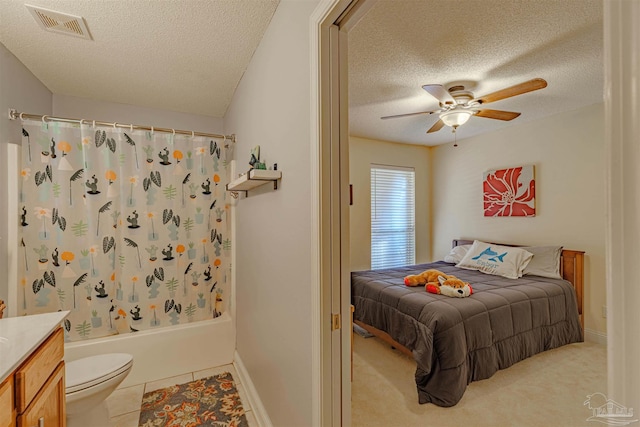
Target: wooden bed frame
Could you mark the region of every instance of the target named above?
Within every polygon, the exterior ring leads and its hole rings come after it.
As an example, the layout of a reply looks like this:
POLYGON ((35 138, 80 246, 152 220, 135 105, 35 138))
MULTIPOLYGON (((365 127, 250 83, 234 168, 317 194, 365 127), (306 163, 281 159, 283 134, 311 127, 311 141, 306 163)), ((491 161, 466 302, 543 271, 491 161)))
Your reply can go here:
MULTIPOLYGON (((583 294, 584 282, 584 251, 569 250, 563 249, 561 254, 560 267, 560 271, 562 278, 570 282, 574 287, 576 293, 578 310, 581 326, 584 331, 583 301, 584 293, 583 294)), ((383 331, 357 320, 353 320, 355 324, 361 327, 403 353, 413 358, 412 351, 394 340, 390 335, 383 331)), ((453 247, 470 244, 473 244, 473 240, 455 239, 452 244, 453 247)), ((518 246, 513 245, 497 243, 492 243, 507 246, 518 246)))

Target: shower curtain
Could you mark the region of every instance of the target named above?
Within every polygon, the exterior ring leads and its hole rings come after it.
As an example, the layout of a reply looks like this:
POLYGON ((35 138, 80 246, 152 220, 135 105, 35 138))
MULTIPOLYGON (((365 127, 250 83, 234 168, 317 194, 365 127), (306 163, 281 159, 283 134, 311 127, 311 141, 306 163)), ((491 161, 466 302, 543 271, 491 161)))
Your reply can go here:
POLYGON ((66 341, 72 341, 155 328, 217 317, 225 310, 230 287, 230 211, 225 185, 228 181, 231 150, 219 139, 126 129, 56 122, 24 121, 22 132, 22 165, 19 179, 19 314, 28 314, 72 310, 64 325, 66 341))

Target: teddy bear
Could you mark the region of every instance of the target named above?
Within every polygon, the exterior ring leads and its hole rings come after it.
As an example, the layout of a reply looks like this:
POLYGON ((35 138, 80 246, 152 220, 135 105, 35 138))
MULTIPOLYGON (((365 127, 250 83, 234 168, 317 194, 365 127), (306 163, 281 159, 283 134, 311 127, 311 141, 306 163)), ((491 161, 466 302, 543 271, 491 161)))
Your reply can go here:
POLYGON ((470 285, 452 275, 448 275, 438 270, 433 269, 429 269, 417 275, 409 275, 404 278, 405 285, 410 286, 414 286, 425 285, 425 290, 430 293, 439 294, 451 297, 467 297, 471 295, 473 291, 470 285))

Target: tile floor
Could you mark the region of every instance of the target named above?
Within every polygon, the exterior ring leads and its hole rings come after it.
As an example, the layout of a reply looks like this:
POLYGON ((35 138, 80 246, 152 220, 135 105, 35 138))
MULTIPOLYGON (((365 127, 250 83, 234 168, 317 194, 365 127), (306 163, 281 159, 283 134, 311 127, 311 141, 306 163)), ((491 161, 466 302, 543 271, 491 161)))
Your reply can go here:
POLYGON ((138 427, 138 423, 140 414, 140 407, 144 393, 174 385, 185 383, 190 381, 215 375, 224 372, 231 372, 237 389, 244 407, 249 427, 258 427, 257 422, 248 402, 244 388, 233 365, 230 364, 163 379, 118 389, 106 400, 113 427, 138 427))

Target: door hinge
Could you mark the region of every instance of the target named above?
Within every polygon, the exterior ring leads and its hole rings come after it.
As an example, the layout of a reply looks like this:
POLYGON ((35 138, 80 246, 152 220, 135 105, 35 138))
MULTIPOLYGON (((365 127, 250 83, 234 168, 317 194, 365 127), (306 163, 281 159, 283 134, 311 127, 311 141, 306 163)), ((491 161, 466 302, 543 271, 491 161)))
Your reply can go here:
POLYGON ((337 330, 341 328, 341 323, 340 314, 338 313, 336 314, 332 314, 331 324, 332 322, 331 329, 332 331, 337 330))

